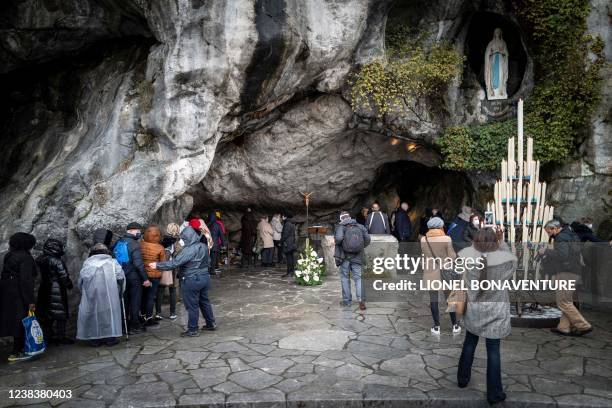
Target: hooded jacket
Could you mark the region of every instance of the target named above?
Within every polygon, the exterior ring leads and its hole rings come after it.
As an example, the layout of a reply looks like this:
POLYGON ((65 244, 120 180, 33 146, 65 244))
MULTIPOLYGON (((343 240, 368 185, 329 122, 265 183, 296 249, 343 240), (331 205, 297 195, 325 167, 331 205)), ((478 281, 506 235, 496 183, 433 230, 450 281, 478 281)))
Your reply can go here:
POLYGON ((145 231, 143 240, 140 244, 141 248, 142 258, 148 278, 155 279, 161 278, 161 271, 152 269, 147 266, 149 263, 156 262, 161 262, 166 260, 166 253, 163 246, 160 244, 161 238, 161 230, 156 226, 149 226, 145 231))
POLYGON ((61 258, 63 254, 63 245, 58 240, 50 239, 45 242, 43 249, 43 255, 39 256, 36 261, 41 277, 37 301, 36 311, 37 315, 45 319, 58 320, 67 320, 69 317, 68 296, 67 291, 72 289, 73 285, 65 265, 61 258))
MULTIPOLYGON (((478 336, 493 339, 500 339, 509 335, 511 331, 511 318, 508 290, 493 290, 481 291, 477 289, 471 289, 470 282, 481 280, 481 270, 472 263, 466 262, 465 278, 469 289, 467 291, 468 300, 466 312, 463 318, 463 324, 466 330, 478 336)), ((486 253, 487 261, 486 275, 483 279, 502 282, 512 278, 517 265, 517 259, 509 250, 507 244, 503 243, 497 251, 486 253)), ((464 258, 470 258, 475 260, 484 255, 471 246, 459 252, 458 256, 464 258)))
POLYGON ((17 233, 9 238, 9 252, 5 255, 2 272, 0 276, 0 337, 8 336, 23 337, 24 327, 21 320, 26 317, 29 305, 35 303, 34 282, 37 270, 35 261, 30 253, 37 240, 32 235, 24 233, 17 233))
POLYGON ((209 252, 206 244, 201 242, 199 236, 192 227, 187 227, 180 233, 180 237, 185 245, 182 249, 172 260, 157 263, 157 270, 169 270, 178 269, 178 278, 188 278, 200 275, 204 275, 209 273, 209 265, 210 261, 209 252))
POLYGON ((342 243, 346 230, 350 226, 359 228, 362 234, 364 243, 364 248, 370 245, 371 239, 366 227, 356 221, 355 219, 350 218, 340 222, 334 233, 335 247, 334 258, 338 261, 348 260, 353 263, 362 264, 364 252, 363 250, 357 254, 351 254, 345 253, 342 247, 342 243))
POLYGON ((210 213, 207 225, 209 229, 212 239, 212 246, 211 250, 216 251, 220 251, 222 246, 225 244, 225 237, 223 231, 221 227, 217 221, 215 213, 210 213))

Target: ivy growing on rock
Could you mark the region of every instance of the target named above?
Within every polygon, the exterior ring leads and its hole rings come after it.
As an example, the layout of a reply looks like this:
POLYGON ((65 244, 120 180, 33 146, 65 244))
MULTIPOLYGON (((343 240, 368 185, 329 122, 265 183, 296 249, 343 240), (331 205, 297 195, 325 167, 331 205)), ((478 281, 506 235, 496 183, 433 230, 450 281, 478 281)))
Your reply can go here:
MULTIPOLYGON (((600 100, 601 69, 605 61, 603 50, 604 44, 600 37, 588 35, 586 22, 589 12, 589 0, 514 0, 514 7, 532 43, 535 67, 535 85, 533 93, 525 102, 525 135, 534 137, 534 157, 543 162, 562 162, 574 153, 576 144, 580 142, 591 116, 600 100)), ((438 143, 444 156, 443 167, 451 169, 470 169, 493 170, 504 156, 506 140, 516 134, 516 118, 505 121, 476 125, 447 128, 438 143)))
POLYGON ((374 61, 361 67, 357 73, 353 76, 351 86, 351 103, 354 111, 364 110, 372 111, 379 119, 388 113, 398 113, 411 107, 416 100, 429 96, 440 95, 448 85, 461 71, 463 57, 458 54, 451 44, 445 43, 437 43, 427 49, 423 44, 425 40, 403 26, 388 27, 387 36, 387 53, 385 57, 374 61))

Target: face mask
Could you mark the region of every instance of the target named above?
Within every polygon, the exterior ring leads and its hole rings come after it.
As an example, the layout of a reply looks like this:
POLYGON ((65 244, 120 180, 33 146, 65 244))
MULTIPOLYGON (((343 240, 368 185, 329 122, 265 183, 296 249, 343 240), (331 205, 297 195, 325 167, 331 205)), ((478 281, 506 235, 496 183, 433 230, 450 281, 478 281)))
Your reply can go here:
POLYGON ((180 246, 184 247, 185 245, 184 241, 182 240, 184 239, 180 239, 179 242, 180 246))
POLYGON ((480 223, 478 219, 473 219, 472 223, 473 223, 474 226, 479 227, 480 223))
POLYGON ((140 239, 142 237, 142 233, 140 232, 139 232, 135 234, 135 238, 138 239, 140 239))
POLYGON ((591 224, 586 224, 586 225, 589 229, 593 229, 593 225, 591 224))

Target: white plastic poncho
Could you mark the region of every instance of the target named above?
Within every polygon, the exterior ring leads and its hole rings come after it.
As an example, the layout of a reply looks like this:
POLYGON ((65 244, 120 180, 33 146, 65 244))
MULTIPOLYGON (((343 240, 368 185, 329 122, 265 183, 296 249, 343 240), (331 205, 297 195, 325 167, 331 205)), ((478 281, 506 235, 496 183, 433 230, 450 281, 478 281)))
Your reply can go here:
POLYGON ((79 307, 77 326, 77 339, 84 340, 90 340, 122 336, 122 321, 121 304, 117 281, 125 279, 124 272, 116 260, 109 255, 100 254, 89 257, 84 263, 79 276, 78 285, 81 291, 81 299, 79 307))

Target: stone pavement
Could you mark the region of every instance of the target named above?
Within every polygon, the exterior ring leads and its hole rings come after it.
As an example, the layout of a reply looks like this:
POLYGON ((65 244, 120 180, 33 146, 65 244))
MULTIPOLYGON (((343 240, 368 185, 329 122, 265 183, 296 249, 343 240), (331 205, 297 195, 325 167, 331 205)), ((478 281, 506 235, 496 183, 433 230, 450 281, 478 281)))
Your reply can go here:
MULTIPOLYGON (((257 270, 249 274, 236 270, 213 281, 212 297, 219 329, 215 332, 205 332, 198 338, 179 338, 183 316, 174 323, 165 320, 158 327, 111 348, 92 348, 82 345, 54 347, 36 361, 12 365, 0 364, 0 406, 25 405, 75 407, 181 406, 282 407, 322 407, 487 406, 484 395, 486 358, 483 341, 479 344, 471 383, 467 389, 458 389, 455 384, 456 369, 463 335, 453 336, 448 333, 449 321, 443 320, 443 334, 438 338, 431 336, 429 309, 425 302, 369 303, 365 312, 339 306, 340 287, 337 276, 331 277, 320 287, 300 287, 280 277, 282 270, 257 270), (8 389, 71 389, 74 397, 69 400, 8 400, 8 389)), ((612 406, 612 316, 601 312, 585 312, 594 325, 594 332, 583 338, 561 338, 543 329, 514 329, 511 336, 502 341, 503 379, 508 398, 503 406, 554 407, 612 406)))

